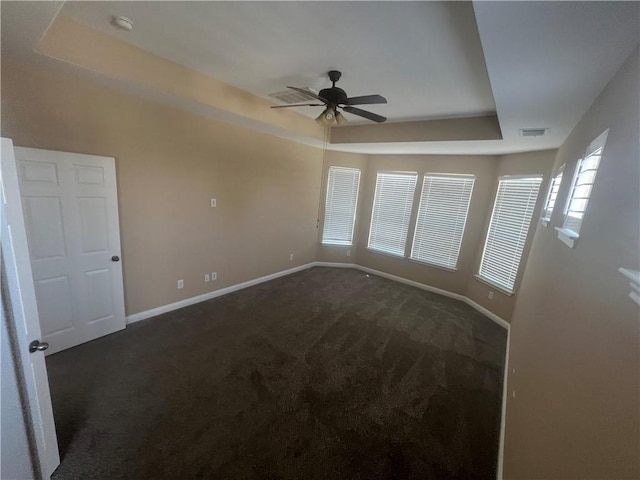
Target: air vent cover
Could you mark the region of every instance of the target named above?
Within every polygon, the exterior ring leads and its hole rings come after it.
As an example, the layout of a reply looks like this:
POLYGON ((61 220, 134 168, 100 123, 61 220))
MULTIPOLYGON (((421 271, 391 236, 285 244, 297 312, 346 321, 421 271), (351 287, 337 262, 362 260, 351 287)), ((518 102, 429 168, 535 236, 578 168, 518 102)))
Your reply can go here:
MULTIPOLYGON (((296 103, 306 103, 313 102, 314 99, 299 92, 292 90, 286 90, 284 91, 278 92, 270 94, 268 96, 276 99, 281 102, 285 104, 296 103)), ((304 88, 313 94, 317 93, 308 88, 304 88)))
POLYGON ((520 136, 527 137, 534 137, 541 136, 545 135, 548 129, 546 128, 532 128, 530 129, 520 129, 520 136))

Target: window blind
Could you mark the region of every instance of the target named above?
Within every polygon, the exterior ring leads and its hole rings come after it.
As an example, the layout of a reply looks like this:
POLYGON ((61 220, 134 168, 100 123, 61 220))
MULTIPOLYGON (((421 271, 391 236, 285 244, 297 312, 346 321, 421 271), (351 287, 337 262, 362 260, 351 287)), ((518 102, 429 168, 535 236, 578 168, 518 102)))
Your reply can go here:
POLYGON ((545 203, 544 210, 545 210, 543 219, 550 220, 556 202, 559 189, 562 181, 565 165, 562 165, 558 170, 555 176, 552 178, 547 197, 545 203))
POLYGON ((585 157, 578 162, 576 173, 565 211, 565 216, 563 228, 579 234, 597 172, 608 133, 608 129, 589 145, 585 157))
POLYGON ((455 270, 460 249, 475 177, 467 175, 440 175, 428 174, 424 177, 411 254, 412 259, 455 270))
POLYGON ((368 243, 370 249, 394 255, 405 256, 406 241, 417 178, 417 173, 405 172, 379 172, 377 176, 376 187, 368 243))
POLYGON ((352 245, 360 177, 360 170, 351 168, 335 167, 333 166, 329 168, 322 243, 330 245, 352 245))
POLYGON ((479 276, 485 280, 512 293, 514 286, 540 187, 542 180, 541 176, 533 177, 519 177, 511 178, 507 177, 500 179, 480 265, 479 276))

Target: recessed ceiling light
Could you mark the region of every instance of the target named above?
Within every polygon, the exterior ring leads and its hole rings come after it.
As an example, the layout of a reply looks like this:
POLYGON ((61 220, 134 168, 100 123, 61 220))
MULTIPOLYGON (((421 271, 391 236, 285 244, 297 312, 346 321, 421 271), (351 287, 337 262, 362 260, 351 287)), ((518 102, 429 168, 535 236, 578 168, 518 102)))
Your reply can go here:
POLYGON ((133 24, 132 20, 127 17, 123 16, 115 17, 115 15, 112 19, 112 25, 120 29, 128 32, 132 30, 133 28, 133 24))

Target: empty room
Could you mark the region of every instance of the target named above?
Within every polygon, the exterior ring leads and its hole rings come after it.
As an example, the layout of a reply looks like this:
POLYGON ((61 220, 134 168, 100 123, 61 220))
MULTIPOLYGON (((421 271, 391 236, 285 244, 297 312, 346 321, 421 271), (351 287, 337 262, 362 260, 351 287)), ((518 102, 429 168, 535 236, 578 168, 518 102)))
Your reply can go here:
POLYGON ((345 1, 117 2, 1 1, 1 48, 2 284, 0 479, 364 479, 640 479, 640 2, 345 1))

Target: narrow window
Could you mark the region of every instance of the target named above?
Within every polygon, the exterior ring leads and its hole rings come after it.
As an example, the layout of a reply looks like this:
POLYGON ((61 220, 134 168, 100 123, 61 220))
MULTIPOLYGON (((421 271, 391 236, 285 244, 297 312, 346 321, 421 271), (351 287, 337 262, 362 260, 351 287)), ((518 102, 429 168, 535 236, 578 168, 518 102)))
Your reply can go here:
POLYGON ((405 256, 407 234, 413 205, 413 200, 417 178, 417 173, 405 172, 378 172, 368 243, 368 248, 393 255, 405 256))
POLYGON ((551 180, 548 193, 545 202, 544 208, 544 212, 543 216, 541 220, 546 227, 551 218, 557 198, 558 192, 562 181, 565 165, 563 164, 558 170, 554 176, 551 180))
POLYGON ((601 158, 608 134, 608 129, 592 142, 587 149, 585 156, 577 163, 576 172, 572 185, 570 194, 565 209, 564 221, 562 229, 559 229, 559 235, 569 246, 573 246, 573 240, 577 239, 579 235, 601 158), (566 242, 567 238, 571 242, 566 242))
POLYGON ((469 175, 451 175, 427 174, 424 178, 417 218, 411 254, 411 259, 445 268, 456 269, 457 262, 462 240, 475 178, 469 175))
POLYGON ((500 179, 485 244, 479 271, 479 277, 488 282, 512 294, 536 203, 542 179, 541 175, 530 177, 504 177, 500 179))
POLYGON ((329 169, 322 243, 329 245, 352 245, 360 178, 360 170, 356 169, 331 166, 329 169))

